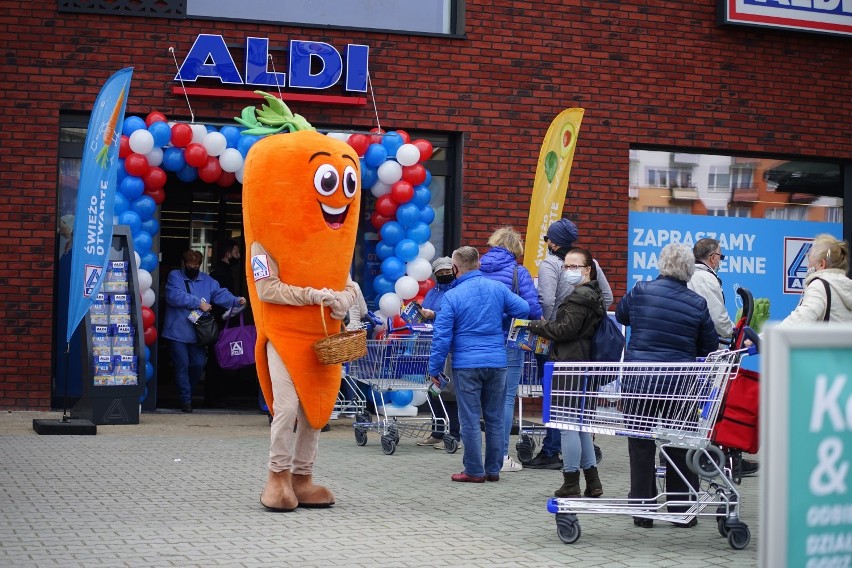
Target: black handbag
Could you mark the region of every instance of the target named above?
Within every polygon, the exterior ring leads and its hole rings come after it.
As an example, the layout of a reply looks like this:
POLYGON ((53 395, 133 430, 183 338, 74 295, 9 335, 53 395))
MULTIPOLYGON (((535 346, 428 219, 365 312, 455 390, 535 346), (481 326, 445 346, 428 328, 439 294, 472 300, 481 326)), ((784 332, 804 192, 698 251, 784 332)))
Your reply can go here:
MULTIPOLYGON (((217 340, 219 335, 219 331, 217 323, 213 315, 208 312, 201 315, 194 324, 197 339, 196 344, 204 346, 214 344, 217 340)), ((188 281, 185 281, 185 286, 188 294, 191 294, 188 281)))

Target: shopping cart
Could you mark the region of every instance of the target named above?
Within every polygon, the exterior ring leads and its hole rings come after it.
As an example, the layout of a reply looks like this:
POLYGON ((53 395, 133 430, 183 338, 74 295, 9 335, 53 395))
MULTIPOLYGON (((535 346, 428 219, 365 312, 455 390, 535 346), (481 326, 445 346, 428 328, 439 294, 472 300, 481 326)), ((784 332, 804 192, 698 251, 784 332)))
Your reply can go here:
POLYGON ((430 410, 431 418, 404 418, 388 416, 383 394, 399 390, 427 391, 432 383, 428 375, 428 363, 431 346, 431 335, 425 334, 414 335, 367 341, 367 356, 350 363, 351 378, 371 386, 370 395, 377 414, 376 421, 364 420, 365 416, 357 416, 353 426, 356 443, 361 447, 367 443, 369 431, 380 432, 382 449, 386 455, 393 455, 401 437, 420 437, 433 431, 444 432, 444 448, 449 453, 454 453, 458 448, 458 442, 448 434, 447 412, 440 395, 426 398, 430 410), (442 411, 441 417, 436 415, 434 403, 439 404, 442 411))
POLYGON ((357 420, 366 418, 366 422, 370 419, 367 410, 367 400, 364 393, 348 370, 349 364, 344 366, 340 390, 338 391, 337 399, 332 411, 331 419, 336 420, 340 417, 351 417, 357 420))
POLYGON ((740 495, 731 479, 731 472, 721 451, 710 443, 710 435, 716 420, 728 381, 738 371, 740 359, 748 350, 714 352, 702 361, 687 363, 660 363, 638 362, 610 363, 546 363, 543 384, 544 408, 543 418, 548 426, 591 433, 653 439, 662 459, 686 481, 669 455, 669 449, 687 449, 686 463, 699 477, 699 487, 684 493, 661 492, 649 503, 648 499, 550 498, 547 507, 549 512, 555 513, 558 537, 565 543, 574 543, 580 538, 580 525, 576 514, 616 514, 685 524, 700 515, 716 517, 719 531, 734 549, 746 548, 750 540, 750 530, 739 518, 740 495), (681 506, 685 512, 667 512, 666 505, 681 506))
POLYGON ((547 428, 542 424, 524 420, 523 415, 524 399, 537 398, 542 398, 542 383, 538 373, 538 366, 536 356, 533 352, 524 351, 521 376, 517 391, 518 403, 518 440, 515 446, 518 461, 525 466, 533 459, 535 450, 541 444, 547 428))

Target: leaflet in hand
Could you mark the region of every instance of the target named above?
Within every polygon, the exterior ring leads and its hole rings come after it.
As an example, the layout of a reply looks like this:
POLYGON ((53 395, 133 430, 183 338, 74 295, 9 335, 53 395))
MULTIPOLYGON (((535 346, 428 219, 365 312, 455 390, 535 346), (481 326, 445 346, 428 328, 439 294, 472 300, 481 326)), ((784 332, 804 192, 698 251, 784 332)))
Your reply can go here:
POLYGON ((525 351, 531 351, 538 354, 546 355, 550 352, 551 344, 550 340, 545 339, 536 335, 527 327, 520 327, 531 324, 531 320, 527 319, 520 319, 514 318, 512 322, 507 339, 506 346, 525 351))

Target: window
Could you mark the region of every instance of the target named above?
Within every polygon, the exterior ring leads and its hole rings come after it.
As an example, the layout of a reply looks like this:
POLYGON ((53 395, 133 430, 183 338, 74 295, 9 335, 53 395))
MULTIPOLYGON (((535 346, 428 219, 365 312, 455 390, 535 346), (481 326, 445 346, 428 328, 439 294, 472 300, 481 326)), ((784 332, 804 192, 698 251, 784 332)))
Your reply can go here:
POLYGON ((689 188, 693 187, 692 180, 692 168, 676 167, 669 170, 670 178, 670 188, 689 188))
POLYGON ((732 189, 746 189, 754 187, 754 168, 750 165, 741 165, 739 166, 733 166, 731 170, 731 185, 732 189))
POLYGON ((645 208, 645 211, 651 213, 658 213, 681 214, 690 214, 692 210, 688 207, 684 206, 662 207, 653 206, 645 208))
POLYGON ((766 209, 765 216, 766 219, 786 220, 805 220, 807 216, 807 207, 801 206, 790 206, 786 207, 781 207, 766 209))
POLYGON ((731 176, 729 167, 717 166, 710 166, 710 172, 708 178, 708 189, 711 191, 727 191, 731 189, 731 176))
POLYGON ((713 209, 707 212, 709 215, 719 217, 737 217, 746 218, 751 217, 749 208, 745 207, 729 207, 725 209, 713 209))
POLYGON ((668 187, 668 169, 648 169, 648 186, 668 187))

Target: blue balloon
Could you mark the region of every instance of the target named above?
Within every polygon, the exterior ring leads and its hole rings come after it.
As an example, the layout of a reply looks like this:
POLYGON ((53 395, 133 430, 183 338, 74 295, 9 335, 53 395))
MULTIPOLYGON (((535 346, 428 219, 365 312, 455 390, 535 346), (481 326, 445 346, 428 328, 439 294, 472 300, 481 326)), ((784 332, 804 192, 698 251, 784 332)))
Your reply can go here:
POLYGON ((141 220, 142 221, 146 221, 152 218, 156 211, 157 205, 153 198, 147 195, 142 195, 131 203, 131 210, 137 213, 141 220))
POLYGON ((426 176, 424 181, 421 185, 428 187, 432 181, 432 177, 431 173, 427 168, 426 171, 426 176))
POLYGON ((129 210, 119 214, 119 224, 128 226, 132 235, 138 234, 141 230, 141 224, 142 222, 138 214, 134 211, 129 210))
POLYGON ((395 158, 398 149, 404 144, 404 140, 401 135, 393 131, 384 134, 382 138, 382 145, 386 149, 388 158, 395 158))
POLYGON ((388 150, 381 144, 372 143, 368 146, 366 152, 365 150, 364 159, 366 165, 372 168, 377 168, 387 160, 388 156, 388 150))
POLYGON ((175 147, 164 148, 162 166, 164 170, 176 172, 182 169, 186 166, 183 149, 175 147))
POLYGON ((147 346, 142 346, 144 347, 145 359, 146 361, 150 361, 150 348, 146 345, 147 346))
POLYGON ((129 200, 120 192, 116 192, 115 194, 113 214, 118 217, 122 213, 128 210, 130 206, 129 200))
POLYGON ((228 148, 237 148, 237 145, 241 136, 238 128, 234 126, 227 125, 220 128, 220 133, 225 137, 227 145, 225 146, 228 148))
POLYGON ((121 182, 128 174, 125 167, 125 158, 119 158, 117 170, 117 184, 120 184, 121 182))
POLYGON ((179 179, 184 182, 188 183, 193 181, 198 178, 197 169, 191 166, 187 165, 185 167, 175 173, 179 179))
POLYGON ((119 184, 119 190, 129 201, 133 201, 144 193, 144 182, 140 177, 129 175, 119 184))
POLYGON ((378 181, 378 177, 377 170, 366 165, 363 158, 361 160, 362 165, 361 170, 361 182, 362 188, 367 189, 371 188, 378 181))
POLYGON ((240 135, 240 139, 237 143, 236 149, 242 154, 244 159, 247 155, 249 150, 260 138, 256 136, 252 135, 240 135))
POLYGON ((385 259, 381 264, 381 272, 389 281, 394 282, 404 275, 405 275, 406 269, 405 263, 395 256, 385 259))
POLYGON ((427 225, 429 225, 434 221, 435 217, 435 211, 431 206, 427 205, 420 210, 420 221, 427 225))
POLYGON ((153 135, 155 147, 164 147, 169 144, 171 137, 171 129, 167 123, 160 121, 152 123, 148 128, 148 131, 153 135))
POLYGON ((383 295, 387 293, 394 292, 394 283, 387 278, 383 274, 379 274, 381 275, 376 276, 373 282, 373 288, 376 294, 377 300, 383 295))
POLYGON ((396 213, 397 220, 404 228, 409 228, 421 221, 421 212, 417 205, 410 202, 399 206, 396 213))
POLYGON ((148 271, 148 272, 152 272, 157 269, 159 260, 157 254, 150 252, 143 254, 138 251, 141 257, 140 267, 148 271))
POLYGON ((376 244, 375 252, 380 260, 384 260, 395 255, 395 247, 382 240, 376 244))
POLYGON ((430 239, 431 235, 431 230, 427 224, 420 222, 406 230, 406 237, 415 241, 418 245, 424 243, 430 239))
POLYGON ((146 362, 145 369, 145 378, 146 382, 149 382, 153 377, 154 373, 154 369, 153 365, 149 362, 146 362))
POLYGON ((146 400, 148 393, 148 391, 147 386, 144 386, 144 389, 142 395, 140 395, 139 400, 139 402, 140 404, 146 400))
POLYGON ((160 226, 157 220, 152 218, 142 222, 142 230, 153 236, 159 232, 160 226))
POLYGON ((216 132, 218 132, 218 129, 215 127, 211 125, 205 125, 205 127, 207 131, 207 133, 216 132))
POLYGON ((395 221, 389 221, 382 226, 380 230, 381 238, 389 244, 394 246, 406 236, 406 230, 401 224, 395 221))
POLYGON ((146 128, 146 124, 144 120, 137 116, 131 116, 125 118, 122 126, 122 134, 129 137, 131 134, 137 130, 146 128))
POLYGON ((415 241, 406 238, 400 241, 395 247, 395 254, 402 262, 409 262, 417 258, 419 251, 419 245, 415 241))
POLYGON ((386 391, 381 393, 382 397, 381 396, 382 400, 385 404, 392 404, 392 400, 393 392, 395 391, 386 391))
POLYGON ((412 390, 401 390, 399 391, 391 391, 391 402, 394 406, 403 407, 408 406, 413 400, 414 395, 412 390))
POLYGON ((139 230, 133 237, 134 249, 141 256, 150 252, 153 242, 151 235, 141 230, 141 226, 139 230))
POLYGON ((414 195, 412 199, 409 203, 413 203, 419 208, 421 208, 428 204, 431 200, 431 192, 425 185, 419 185, 414 188, 414 195))

